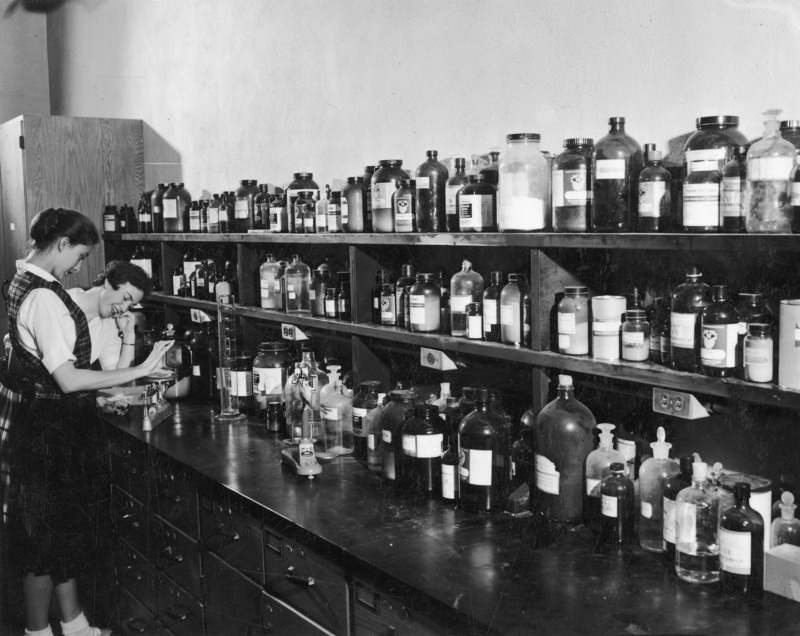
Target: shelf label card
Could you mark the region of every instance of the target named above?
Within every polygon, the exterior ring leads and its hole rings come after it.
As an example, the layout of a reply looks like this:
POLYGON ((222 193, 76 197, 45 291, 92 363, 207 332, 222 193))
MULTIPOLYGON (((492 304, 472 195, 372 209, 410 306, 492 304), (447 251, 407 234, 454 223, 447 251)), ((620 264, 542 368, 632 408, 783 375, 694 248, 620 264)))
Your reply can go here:
POLYGON ((449 371, 457 369, 455 362, 443 352, 438 350, 422 347, 420 350, 420 364, 424 367, 440 371, 449 371))
POLYGON ((281 334, 283 339, 294 341, 298 341, 307 340, 308 338, 304 332, 300 328, 295 325, 285 323, 281 323, 281 334))
POLYGON ((205 312, 201 310, 195 308, 191 308, 191 321, 197 323, 203 323, 212 321, 211 317, 205 312))

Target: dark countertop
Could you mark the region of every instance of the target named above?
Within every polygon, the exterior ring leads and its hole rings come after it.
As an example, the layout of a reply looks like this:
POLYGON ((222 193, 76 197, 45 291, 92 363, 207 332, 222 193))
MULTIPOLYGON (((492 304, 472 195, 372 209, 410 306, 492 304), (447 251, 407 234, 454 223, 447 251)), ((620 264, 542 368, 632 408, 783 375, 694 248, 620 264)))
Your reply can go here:
POLYGON ((433 600, 429 608, 457 633, 544 634, 688 634, 763 635, 800 633, 800 604, 766 593, 762 606, 751 606, 720 594, 714 586, 692 585, 679 580, 660 555, 652 555, 636 547, 611 554, 595 554, 593 536, 583 527, 569 533, 556 544, 548 543, 532 518, 467 515, 439 501, 416 503, 403 500, 387 485, 351 457, 328 463, 314 480, 296 476, 280 464, 281 436, 255 424, 215 422, 210 407, 178 403, 174 414, 147 434, 121 418, 107 417, 108 422, 263 508, 267 522, 282 532, 308 542, 308 546, 330 560, 353 567, 385 585, 413 588, 433 600), (462 616, 458 624, 452 622, 453 616, 462 616))

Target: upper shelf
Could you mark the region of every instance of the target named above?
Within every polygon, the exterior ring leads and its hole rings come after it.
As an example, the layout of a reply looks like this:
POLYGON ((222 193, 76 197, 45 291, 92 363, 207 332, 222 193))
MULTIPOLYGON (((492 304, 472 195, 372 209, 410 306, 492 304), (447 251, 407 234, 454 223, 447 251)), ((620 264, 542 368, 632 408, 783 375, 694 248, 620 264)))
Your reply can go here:
MULTIPOLYGON (((437 349, 457 354, 482 357, 577 373, 593 375, 640 384, 738 400, 746 402, 800 410, 800 392, 783 389, 775 384, 757 384, 733 378, 714 378, 699 374, 675 371, 657 364, 599 360, 584 356, 569 356, 547 351, 535 351, 518 347, 443 335, 418 333, 366 323, 360 324, 301 315, 292 315, 277 311, 237 306, 236 311, 243 316, 279 323, 284 323, 331 332, 335 332, 409 345, 437 349)), ((217 310, 215 302, 181 298, 157 292, 150 294, 148 299, 169 304, 203 309, 213 316, 217 310)))
POLYGON ((172 242, 256 243, 313 243, 359 245, 482 246, 543 248, 626 249, 650 250, 761 252, 768 251, 800 251, 800 234, 699 234, 677 233, 403 233, 357 233, 285 234, 269 233, 191 234, 183 233, 137 234, 104 234, 104 240, 172 242))

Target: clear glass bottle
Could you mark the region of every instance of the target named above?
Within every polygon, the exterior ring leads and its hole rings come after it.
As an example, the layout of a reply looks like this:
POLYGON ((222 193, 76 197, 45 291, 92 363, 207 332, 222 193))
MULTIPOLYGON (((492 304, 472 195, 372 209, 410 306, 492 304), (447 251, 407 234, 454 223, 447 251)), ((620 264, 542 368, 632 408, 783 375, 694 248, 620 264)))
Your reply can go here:
POLYGON ((353 397, 352 408, 353 452, 355 458, 359 460, 368 460, 368 416, 378 405, 378 393, 381 387, 381 382, 376 380, 361 382, 358 393, 353 397))
POLYGON ((286 312, 292 314, 310 314, 310 302, 309 291, 311 278, 310 269, 307 265, 300 260, 299 255, 292 255, 292 263, 287 266, 284 275, 286 295, 286 312))
POLYGON ((457 436, 455 432, 450 431, 445 442, 446 446, 441 458, 441 496, 444 501, 454 503, 458 502, 459 492, 459 458, 457 446, 457 436))
POLYGON ((428 159, 419 166, 416 171, 416 204, 417 232, 443 232, 447 230, 446 215, 446 191, 449 175, 447 167, 442 163, 438 161, 438 150, 427 150, 428 159))
POLYGON ((410 179, 397 179, 397 189, 393 192, 391 196, 393 219, 393 231, 397 233, 409 233, 417 231, 416 219, 417 215, 416 200, 416 180, 410 179))
POLYGON ((330 283, 330 279, 327 271, 321 271, 316 269, 311 272, 312 279, 310 283, 309 292, 310 312, 312 316, 319 317, 324 317, 325 313, 324 302, 326 290, 330 283))
POLYGON ((319 186, 313 179, 313 174, 309 172, 298 172, 293 174, 293 180, 288 186, 285 193, 288 216, 288 228, 283 231, 293 232, 303 232, 303 227, 302 220, 298 225, 297 218, 294 214, 295 210, 295 203, 301 191, 310 191, 315 202, 320 198, 320 193, 319 186))
POLYGON ((753 382, 764 383, 773 382, 774 364, 774 343, 771 334, 772 325, 765 323, 757 323, 753 322, 748 325, 748 333, 744 340, 743 349, 743 373, 744 379, 753 382))
POLYGON ((728 298, 727 285, 714 285, 712 289, 712 303, 702 309, 700 316, 701 326, 700 356, 701 368, 704 374, 716 377, 732 377, 737 371, 737 348, 739 340, 739 317, 733 304, 728 298))
POLYGON ((381 414, 386 403, 387 395, 380 391, 377 395, 377 403, 375 407, 369 410, 366 417, 364 426, 367 433, 366 439, 367 445, 367 466, 370 471, 380 474, 382 470, 383 458, 381 419, 381 414))
POLYGON ((410 496, 434 497, 441 488, 441 461, 444 437, 438 413, 438 407, 431 404, 421 404, 414 407, 412 416, 405 421, 401 429, 403 462, 402 479, 396 482, 397 487, 410 496))
POLYGON ((794 501, 794 495, 788 491, 784 491, 778 504, 781 512, 780 517, 773 520, 771 527, 771 547, 775 547, 785 543, 796 546, 800 546, 800 521, 795 516, 795 511, 797 507, 794 501))
POLYGON ((482 303, 484 339, 491 342, 501 342, 501 329, 500 314, 501 310, 500 297, 504 284, 504 277, 502 272, 493 270, 490 274, 490 285, 484 289, 482 303))
POLYGON ((325 431, 327 451, 336 455, 348 455, 353 453, 353 425, 352 398, 344 394, 341 381, 337 380, 334 385, 334 389, 321 398, 321 415, 325 431))
POLYGON ((564 286, 564 297, 559 301, 557 311, 558 349, 559 353, 570 355, 589 355, 589 316, 588 289, 584 286, 564 286))
POLYGON ((459 232, 491 232, 496 230, 496 202, 497 192, 495 186, 485 182, 482 174, 469 176, 469 182, 456 193, 456 204, 458 211, 459 232))
POLYGON ((621 346, 622 344, 621 356, 623 360, 640 362, 649 360, 650 336, 651 327, 647 320, 647 312, 643 309, 628 309, 625 313, 625 320, 622 324, 621 333, 621 346))
POLYGON ((764 138, 752 144, 747 153, 747 178, 745 195, 746 227, 748 233, 790 233, 792 229, 791 180, 793 170, 797 162, 797 152, 795 146, 781 137, 777 117, 781 110, 773 109, 763 113, 766 117, 764 138))
POLYGON ((574 397, 574 388, 571 376, 559 375, 558 397, 543 407, 536 418, 534 440, 535 458, 535 488, 531 492, 531 507, 550 520, 571 523, 580 522, 583 516, 584 468, 586 458, 593 449, 593 430, 597 423, 589 409, 574 397))
POLYGON ((750 484, 745 482, 736 482, 733 488, 734 505, 722 511, 719 520, 719 544, 720 580, 723 593, 752 601, 760 601, 763 597, 764 553, 764 521, 761 515, 750 506, 750 484))
POLYGON ((678 463, 680 471, 665 481, 662 496, 662 544, 666 562, 673 566, 675 562, 676 528, 676 498, 681 491, 691 486, 693 457, 689 455, 680 456, 678 463))
POLYGON ((440 289, 435 283, 435 275, 431 273, 418 273, 414 285, 408 290, 408 322, 405 326, 412 332, 434 333, 440 330, 441 307, 440 289))
POLYGON ((471 340, 483 340, 483 330, 482 307, 481 303, 468 303, 466 307, 467 327, 467 333, 466 337, 471 340))
POLYGON ((452 336, 461 337, 467 337, 467 326, 466 305, 470 303, 482 303, 484 287, 484 278, 472 269, 472 262, 463 259, 461 271, 453 275, 450 282, 450 332, 452 336))
POLYGON ((639 174, 638 180, 639 188, 638 219, 637 228, 639 232, 673 232, 674 226, 671 209, 671 176, 668 170, 663 167, 662 152, 654 149, 647 152, 645 156, 645 167, 639 174))
POLYGON ((745 232, 745 211, 744 206, 746 182, 746 160, 747 146, 735 146, 733 150, 733 156, 724 166, 722 170, 721 199, 721 210, 722 232, 745 232))
POLYGON ((615 462, 610 465, 610 474, 603 478, 600 486, 601 496, 601 518, 598 545, 602 547, 612 547, 634 543, 636 535, 634 526, 635 518, 634 485, 632 480, 624 474, 625 464, 621 462, 615 462))
POLYGON ((664 428, 659 426, 657 430, 657 440, 649 445, 653 450, 653 456, 642 463, 639 470, 639 498, 640 502, 639 529, 639 543, 642 548, 651 552, 662 553, 664 549, 663 540, 663 505, 665 482, 680 473, 679 463, 669 458, 669 450, 672 444, 666 442, 664 428))
POLYGON ((367 226, 366 222, 368 214, 367 202, 370 200, 370 194, 362 176, 357 176, 353 177, 348 177, 346 186, 341 192, 342 218, 343 230, 348 233, 359 233, 367 231, 367 226))
POLYGON ((535 470, 534 444, 535 426, 535 417, 532 407, 525 410, 520 419, 518 439, 513 442, 511 449, 511 488, 515 489, 523 484, 528 484, 530 490, 533 491, 535 470))
POLYGON ((397 457, 402 454, 402 427, 406 419, 413 414, 414 400, 414 392, 409 390, 393 390, 389 394, 391 401, 382 411, 380 420, 382 447, 382 467, 381 474, 384 479, 392 483, 396 482, 398 478, 402 479, 402 475, 397 474, 398 467, 402 470, 401 464, 397 461, 397 457))
POLYGON ((592 156, 592 186, 593 196, 591 214, 591 227, 594 232, 625 232, 633 230, 638 213, 638 177, 642 170, 642 153, 640 145, 625 132, 625 117, 611 117, 609 120, 610 132, 595 144, 592 156))
POLYGON ((402 169, 402 160, 380 160, 380 166, 372 176, 371 184, 372 218, 373 231, 380 233, 394 232, 394 223, 392 205, 392 196, 396 190, 398 179, 409 179, 408 173, 402 169))
POLYGON ((456 197, 461 188, 469 182, 469 178, 465 170, 466 163, 464 158, 457 158, 454 160, 455 170, 455 174, 449 178, 445 189, 446 195, 446 231, 451 232, 458 232, 460 228, 456 197))
POLYGON ((500 297, 500 307, 501 341, 505 344, 520 346, 524 343, 522 299, 524 294, 525 276, 511 272, 508 276, 508 283, 503 287, 500 297))
POLYGON ((335 319, 338 317, 337 308, 337 289, 332 285, 326 289, 324 302, 325 306, 325 317, 331 319, 335 319))
POLYGON ((591 174, 593 139, 587 138, 571 138, 564 141, 565 150, 554 159, 552 174, 552 204, 553 210, 552 227, 554 232, 584 232, 588 231, 592 200, 591 185, 591 174))
POLYGON ((500 232, 531 232, 548 230, 550 217, 550 175, 548 162, 539 149, 540 135, 533 133, 518 133, 507 135, 508 150, 499 163, 499 181, 497 225, 500 232))
POLYGON ((673 368, 680 371, 696 372, 699 367, 700 327, 700 314, 704 308, 710 304, 710 288, 702 282, 702 274, 697 266, 693 266, 684 283, 675 288, 672 294, 670 320, 671 329, 670 334, 670 357, 673 368))
POLYGON ((626 463, 625 456, 619 451, 614 449, 613 444, 614 436, 612 432, 616 427, 613 423, 601 423, 596 426, 599 430, 599 447, 588 454, 585 464, 585 488, 584 517, 586 525, 595 532, 599 532, 601 519, 601 497, 600 486, 602 479, 610 474, 610 465, 615 462, 621 462, 625 467, 626 463))
POLYGON ((694 583, 714 583, 719 581, 719 555, 718 526, 720 497, 716 488, 709 487, 707 480, 707 464, 703 462, 694 462, 692 468, 692 484, 680 492, 676 499, 676 539, 675 570, 680 579, 694 583))
POLYGON ((280 284, 277 279, 280 266, 272 253, 266 255, 265 260, 259 267, 260 293, 260 307, 266 309, 277 309, 277 296, 280 292, 280 284))

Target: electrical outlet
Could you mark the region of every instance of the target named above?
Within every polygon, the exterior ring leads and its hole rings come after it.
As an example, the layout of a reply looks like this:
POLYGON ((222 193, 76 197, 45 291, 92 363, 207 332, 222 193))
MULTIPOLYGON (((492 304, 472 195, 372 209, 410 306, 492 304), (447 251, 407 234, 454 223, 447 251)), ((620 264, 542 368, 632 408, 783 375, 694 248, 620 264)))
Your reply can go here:
POLYGON ((295 325, 283 323, 281 325, 281 332, 283 339, 297 341, 307 340, 308 338, 304 332, 300 328, 295 325))
POLYGON ((421 366, 432 369, 442 371, 446 371, 455 370, 457 367, 454 361, 441 351, 423 347, 420 350, 420 362, 421 366))
POLYGON ((198 323, 211 322, 211 319, 209 315, 203 311, 195 308, 191 308, 191 318, 192 322, 198 323))
POLYGON ((686 419, 697 419, 707 417, 709 414, 699 401, 692 394, 678 391, 653 387, 653 402, 652 407, 654 412, 681 418, 686 419))

